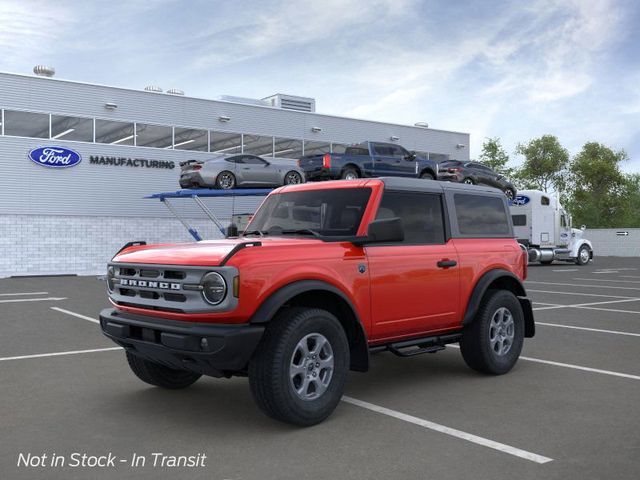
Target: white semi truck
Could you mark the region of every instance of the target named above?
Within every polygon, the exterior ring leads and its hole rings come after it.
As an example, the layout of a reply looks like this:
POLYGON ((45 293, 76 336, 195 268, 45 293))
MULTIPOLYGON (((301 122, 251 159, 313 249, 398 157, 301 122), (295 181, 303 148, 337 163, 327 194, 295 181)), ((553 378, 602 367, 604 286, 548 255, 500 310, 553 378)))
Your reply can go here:
POLYGON ((514 200, 510 202, 510 209, 515 233, 519 242, 527 248, 530 262, 539 262, 543 264, 549 264, 556 260, 560 261, 573 262, 579 265, 584 265, 593 259, 593 248, 591 242, 583 238, 585 226, 580 229, 572 228, 571 216, 566 212, 557 199, 544 192, 535 190, 519 191, 514 200))

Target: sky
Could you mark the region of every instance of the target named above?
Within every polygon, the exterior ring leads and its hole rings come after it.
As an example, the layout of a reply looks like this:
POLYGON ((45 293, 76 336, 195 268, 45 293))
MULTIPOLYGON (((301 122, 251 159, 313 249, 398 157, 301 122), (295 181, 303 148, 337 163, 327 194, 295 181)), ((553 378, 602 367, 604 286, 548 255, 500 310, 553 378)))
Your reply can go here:
POLYGON ((533 0, 525 1, 467 0, 275 0, 255 1, 181 0, 74 1, 0 0, 0 71, 29 74, 36 63, 55 66, 58 78, 138 89, 148 85, 183 89, 187 95, 212 99, 224 95, 262 98, 277 92, 316 98, 317 112, 411 125, 422 120, 434 128, 471 133, 470 155, 477 158, 486 137, 499 137, 516 165, 523 160, 513 153, 517 144, 545 134, 553 134, 574 155, 586 141, 598 141, 630 155, 622 170, 640 173, 640 2, 633 0, 533 0))

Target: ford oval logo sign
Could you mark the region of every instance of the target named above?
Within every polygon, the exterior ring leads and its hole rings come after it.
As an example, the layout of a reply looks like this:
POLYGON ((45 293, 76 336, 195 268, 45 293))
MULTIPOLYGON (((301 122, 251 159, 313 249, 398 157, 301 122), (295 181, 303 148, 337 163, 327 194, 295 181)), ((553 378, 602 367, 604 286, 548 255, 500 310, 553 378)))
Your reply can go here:
POLYGON ((47 147, 41 147, 33 149, 29 152, 28 156, 30 160, 39 165, 52 168, 65 168, 72 167, 80 163, 82 159, 81 155, 73 150, 66 148, 49 146, 47 147))
POLYGON ((522 206, 527 204, 530 202, 530 198, 528 196, 522 195, 517 195, 515 199, 510 203, 515 206, 522 206))

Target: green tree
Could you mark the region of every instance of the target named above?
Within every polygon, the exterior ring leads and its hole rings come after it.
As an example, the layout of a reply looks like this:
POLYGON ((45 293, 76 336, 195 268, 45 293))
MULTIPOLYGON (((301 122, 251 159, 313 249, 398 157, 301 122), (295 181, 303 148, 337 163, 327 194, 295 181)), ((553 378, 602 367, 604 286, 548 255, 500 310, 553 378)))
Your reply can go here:
POLYGON ((587 142, 571 162, 569 180, 569 208, 573 215, 576 224, 585 224, 598 228, 629 226, 624 224, 629 222, 633 207, 632 202, 637 196, 640 186, 640 181, 632 176, 626 176, 621 172, 619 164, 627 159, 627 155, 623 150, 615 151, 605 145, 595 142, 587 142))
POLYGON ((492 137, 490 138, 486 138, 482 148, 482 152, 477 160, 484 165, 505 176, 510 177, 513 175, 513 168, 507 167, 507 165, 510 159, 502 145, 499 137, 492 137))
POLYGON ((560 191, 564 190, 566 183, 566 175, 569 162, 569 152, 561 145, 556 137, 552 135, 544 135, 517 146, 516 153, 525 157, 522 165, 516 172, 515 178, 520 187, 538 189, 547 192, 551 190, 560 191))

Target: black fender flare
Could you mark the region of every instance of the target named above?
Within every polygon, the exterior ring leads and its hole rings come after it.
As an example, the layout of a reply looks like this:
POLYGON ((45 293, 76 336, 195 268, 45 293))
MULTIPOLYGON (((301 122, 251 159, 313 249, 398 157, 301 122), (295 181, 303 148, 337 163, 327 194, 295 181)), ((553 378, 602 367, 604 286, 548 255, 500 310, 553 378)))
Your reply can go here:
POLYGON ((434 180, 437 180, 438 177, 434 170, 431 166, 426 166, 420 170, 419 175, 420 176, 423 174, 428 172, 429 173, 433 176, 434 180))
MULTIPOLYGON (((369 351, 366 333, 359 316, 357 310, 351 301, 343 291, 333 285, 321 280, 302 280, 285 285, 273 293, 263 302, 250 319, 250 324, 264 324, 270 322, 279 310, 295 297, 303 293, 315 291, 326 292, 338 296, 349 310, 355 321, 353 322, 354 331, 349 340, 351 352, 351 370, 366 372, 369 366, 369 351)), ((344 322, 345 318, 339 318, 340 323, 344 322)))
POLYGON ((524 336, 528 338, 535 336, 535 325, 531 301, 526 295, 525 289, 520 279, 515 275, 507 270, 499 269, 494 269, 483 274, 477 282, 470 297, 462 322, 463 326, 468 325, 473 322, 480 306, 483 298, 485 294, 491 285, 497 282, 501 288, 505 288, 513 292, 519 301, 523 311, 525 327, 524 336))

